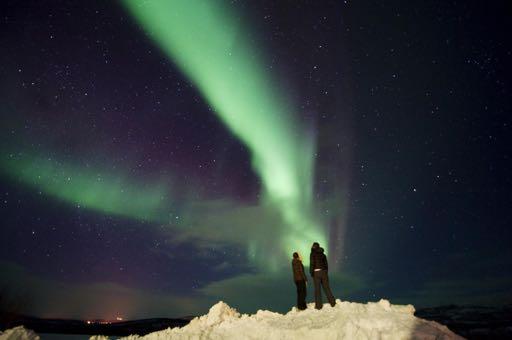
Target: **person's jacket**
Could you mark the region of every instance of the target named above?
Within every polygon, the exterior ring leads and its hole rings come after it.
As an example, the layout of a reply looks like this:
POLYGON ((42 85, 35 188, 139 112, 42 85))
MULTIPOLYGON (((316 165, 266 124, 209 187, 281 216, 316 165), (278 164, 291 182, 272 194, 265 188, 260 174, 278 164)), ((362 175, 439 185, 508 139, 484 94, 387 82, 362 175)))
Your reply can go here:
POLYGON ((312 248, 311 250, 310 259, 310 275, 313 276, 314 272, 315 269, 328 270, 328 265, 326 256, 324 253, 324 249, 320 247, 316 248, 312 248))
POLYGON ((294 281, 307 281, 306 275, 305 274, 304 267, 302 263, 303 262, 298 259, 293 258, 295 259, 292 260, 292 266, 294 281))

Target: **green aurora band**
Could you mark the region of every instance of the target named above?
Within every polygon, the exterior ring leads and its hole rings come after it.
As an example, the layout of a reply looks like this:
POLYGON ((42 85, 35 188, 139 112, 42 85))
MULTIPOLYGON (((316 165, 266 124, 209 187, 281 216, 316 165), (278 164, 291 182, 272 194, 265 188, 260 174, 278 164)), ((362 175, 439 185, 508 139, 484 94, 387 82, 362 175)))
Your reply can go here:
POLYGON ((167 197, 168 186, 157 183, 150 186, 125 179, 119 176, 103 175, 101 170, 84 167, 76 167, 53 160, 32 155, 10 155, 1 159, 1 170, 7 175, 27 185, 53 197, 74 204, 78 207, 134 219, 165 223, 169 222, 169 201, 167 197))
MULTIPOLYGON (((282 255, 291 256, 292 251, 298 250, 305 255, 314 240, 326 244, 325 230, 314 216, 312 204, 313 166, 315 145, 312 136, 302 128, 294 115, 291 107, 266 71, 262 60, 239 21, 227 8, 217 1, 183 0, 122 0, 126 7, 138 21, 147 33, 197 87, 221 120, 251 151, 253 168, 262 180, 263 192, 261 203, 279 211, 282 217, 282 226, 274 226, 282 229, 280 240, 269 241, 273 243, 278 242, 282 255)), ((264 247, 249 240, 248 253, 258 261, 258 253, 265 251, 264 247)), ((270 269, 276 269, 276 265, 271 264, 270 269)), ((268 259, 263 264, 268 268, 268 259)))

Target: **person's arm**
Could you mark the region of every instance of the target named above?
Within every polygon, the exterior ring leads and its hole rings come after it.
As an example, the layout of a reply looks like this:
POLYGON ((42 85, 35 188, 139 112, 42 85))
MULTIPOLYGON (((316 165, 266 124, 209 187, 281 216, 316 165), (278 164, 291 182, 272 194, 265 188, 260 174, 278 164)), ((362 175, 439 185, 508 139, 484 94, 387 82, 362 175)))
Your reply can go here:
POLYGON ((310 266, 309 268, 311 277, 315 276, 314 275, 313 260, 313 255, 311 252, 310 257, 310 266))
POLYGON ((303 264, 301 262, 301 265, 302 275, 304 279, 307 283, 307 280, 308 282, 307 277, 305 273, 303 264))
POLYGON ((327 272, 328 270, 328 263, 327 258, 324 254, 325 269, 327 272))

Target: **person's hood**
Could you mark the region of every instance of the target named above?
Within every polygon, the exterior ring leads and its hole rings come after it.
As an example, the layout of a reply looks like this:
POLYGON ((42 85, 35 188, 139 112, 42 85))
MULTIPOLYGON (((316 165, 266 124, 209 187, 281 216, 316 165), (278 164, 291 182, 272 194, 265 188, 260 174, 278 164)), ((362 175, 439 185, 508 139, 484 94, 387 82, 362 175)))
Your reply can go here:
POLYGON ((316 248, 312 248, 312 252, 320 253, 324 253, 324 249, 322 247, 318 247, 316 248))

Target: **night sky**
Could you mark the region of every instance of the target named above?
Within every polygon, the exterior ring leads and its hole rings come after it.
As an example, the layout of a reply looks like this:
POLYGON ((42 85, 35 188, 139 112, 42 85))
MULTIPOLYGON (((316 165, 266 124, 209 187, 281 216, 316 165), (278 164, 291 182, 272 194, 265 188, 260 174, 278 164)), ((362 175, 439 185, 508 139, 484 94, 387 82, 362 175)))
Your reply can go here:
MULTIPOLYGON (((175 317, 203 313, 219 299, 246 313, 263 308, 287 312, 296 302, 290 264, 292 251, 299 250, 308 266, 308 248, 318 240, 328 253, 331 284, 335 297, 355 301, 373 301, 386 297, 393 303, 411 303, 418 307, 446 304, 499 304, 512 302, 512 194, 512 56, 510 11, 505 2, 457 1, 148 1, 125 0, 121 1, 2 1, 0 28, 0 129, 0 290, 4 301, 14 301, 18 312, 44 317, 111 318, 175 317)), ((309 286, 308 301, 314 296, 309 286)))

